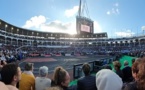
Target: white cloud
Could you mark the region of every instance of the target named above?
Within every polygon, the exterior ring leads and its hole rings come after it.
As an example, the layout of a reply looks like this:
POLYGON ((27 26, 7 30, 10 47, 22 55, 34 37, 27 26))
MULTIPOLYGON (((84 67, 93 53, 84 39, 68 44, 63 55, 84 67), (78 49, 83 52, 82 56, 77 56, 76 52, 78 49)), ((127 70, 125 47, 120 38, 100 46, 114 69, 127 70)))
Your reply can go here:
POLYGON ((94 33, 97 33, 102 32, 102 28, 101 27, 97 21, 94 21, 94 33))
POLYGON ((118 14, 120 13, 118 7, 116 10, 117 15, 118 14))
POLYGON ((108 10, 106 13, 108 15, 112 15, 113 14, 117 15, 120 14, 119 7, 118 9, 119 3, 116 3, 112 6, 116 6, 111 8, 113 9, 108 10))
POLYGON ((75 34, 76 33, 76 29, 75 26, 76 28, 75 21, 64 23, 60 21, 57 20, 52 22, 46 23, 40 26, 40 30, 42 31, 49 32, 57 32, 66 33, 75 34))
POLYGON ((113 13, 115 13, 115 9, 113 7, 111 11, 113 13))
POLYGON ((79 6, 75 6, 71 9, 65 10, 65 16, 68 17, 68 18, 73 16, 78 12, 79 6))
POLYGON ((141 29, 144 30, 145 30, 145 26, 142 26, 141 29))
POLYGON ((116 36, 121 37, 130 37, 134 35, 135 33, 130 30, 126 30, 128 31, 119 32, 115 32, 116 36))
MULTIPOLYGON (((57 20, 55 20, 50 22, 46 21, 48 20, 45 16, 39 15, 41 16, 35 16, 26 21, 25 25, 22 27, 24 28, 41 31, 46 32, 58 32, 65 33, 76 34, 76 21, 74 20, 75 21, 65 22, 65 23, 61 21, 57 20)), ((102 28, 101 27, 97 21, 94 21, 94 31, 95 33, 102 32, 102 28)))
POLYGON ((34 28, 38 29, 40 26, 41 25, 45 23, 47 19, 45 16, 39 15, 40 16, 35 16, 26 21, 25 25, 21 27, 26 28, 34 28))
POLYGON ((35 16, 26 21, 25 26, 24 24, 23 28, 32 29, 34 29, 39 31, 52 32, 59 32, 66 33, 75 34, 76 32, 76 22, 75 21, 67 22, 65 23, 58 20, 53 21, 49 22, 46 22, 47 18, 45 16, 39 15, 41 16, 35 16))
POLYGON ((119 3, 115 3, 114 6, 117 7, 119 6, 119 3))
POLYGON ((110 15, 112 13, 109 11, 107 11, 107 14, 110 15))
POLYGON ((106 14, 109 15, 114 14, 118 15, 120 13, 118 8, 112 8, 112 9, 107 11, 106 14))

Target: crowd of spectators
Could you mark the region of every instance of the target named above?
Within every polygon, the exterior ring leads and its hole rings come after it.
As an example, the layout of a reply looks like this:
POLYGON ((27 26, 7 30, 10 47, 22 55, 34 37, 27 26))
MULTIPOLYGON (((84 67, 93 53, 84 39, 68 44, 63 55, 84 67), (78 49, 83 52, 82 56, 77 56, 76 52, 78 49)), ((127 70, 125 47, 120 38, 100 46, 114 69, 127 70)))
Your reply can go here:
POLYGON ((70 55, 110 55, 119 57, 120 55, 125 54, 131 56, 143 57, 145 54, 144 48, 145 50, 145 48, 138 46, 116 46, 118 47, 114 46, 115 47, 107 46, 97 46, 99 47, 94 46, 84 47, 79 46, 73 47, 75 46, 63 48, 58 47, 60 48, 51 48, 41 47, 29 46, 19 47, 11 45, 1 45, 0 48, 0 59, 9 63, 10 62, 16 61, 17 60, 21 60, 26 57, 35 57, 44 56, 42 57, 49 56, 64 56, 69 54, 70 55))
POLYGON ((138 47, 136 49, 132 49, 125 47, 117 47, 113 49, 108 49, 109 47, 104 48, 106 47, 96 48, 92 47, 88 48, 78 47, 72 48, 74 47, 64 48, 58 48, 54 49, 54 48, 49 49, 47 48, 29 47, 25 47, 20 50, 16 50, 15 51, 16 47, 12 47, 4 46, 2 48, 1 46, 0 57, 0 86, 0 90, 46 90, 97 90, 145 90, 145 60, 144 56, 145 52, 138 47), (95 76, 90 73, 91 68, 89 64, 85 63, 82 67, 82 70, 84 74, 84 76, 78 79, 77 84, 78 85, 69 86, 70 81, 70 77, 69 72, 66 71, 63 67, 59 66, 55 68, 52 78, 48 78, 48 73, 49 69, 47 66, 43 66, 39 68, 39 76, 35 77, 36 76, 32 73, 34 68, 33 63, 26 63, 23 71, 20 70, 22 69, 18 66, 17 61, 18 59, 18 61, 29 55, 31 53, 39 53, 43 54, 56 53, 63 53, 61 52, 68 53, 72 52, 83 53, 81 52, 89 53, 93 53, 93 54, 98 50, 102 53, 109 51, 109 54, 113 55, 117 53, 117 55, 122 54, 127 54, 127 55, 139 57, 138 59, 133 59, 132 62, 133 65, 130 68, 128 61, 124 61, 124 67, 125 68, 121 69, 122 64, 118 61, 114 61, 113 63, 114 67, 114 72, 111 67, 107 65, 105 65, 104 69, 101 70, 97 72, 95 76))
POLYGON ((52 89, 61 90, 143 90, 145 89, 144 84, 145 86, 145 77, 144 79, 145 73, 145 58, 139 58, 135 60, 134 58, 132 61, 132 67, 129 66, 128 61, 125 61, 124 63, 124 67, 122 70, 120 69, 121 65, 120 62, 116 61, 113 62, 115 73, 109 66, 103 67, 105 68, 97 72, 95 76, 90 73, 91 68, 89 64, 87 63, 83 64, 82 69, 82 70, 84 74, 85 75, 78 79, 77 84, 78 85, 69 86, 70 81, 70 77, 69 72, 66 71, 63 67, 59 66, 55 68, 52 78, 48 78, 48 74, 49 68, 46 66, 41 66, 39 69, 39 76, 35 77, 34 73, 33 75, 33 70, 34 68, 33 63, 26 63, 24 67, 24 71, 22 72, 20 67, 19 67, 17 63, 7 63, 3 64, 3 67, 1 64, 1 81, 0 83, 2 90, 7 90, 7 89, 11 90, 54 90, 52 89), (6 89, 2 89, 4 88, 8 88, 6 89))
MULTIPOLYGON (((75 47, 60 48, 51 48, 41 47, 27 46, 17 49, 19 47, 10 46, 14 48, 10 49, 1 48, 1 51, 4 55, 6 59, 9 59, 9 61, 15 60, 15 57, 18 61, 19 60, 23 58, 28 56, 33 57, 38 56, 36 57, 41 56, 56 56, 60 55, 61 56, 65 56, 66 54, 73 55, 110 55, 115 56, 113 55, 119 56, 120 54, 124 54, 132 56, 143 57, 143 56, 145 53, 144 48, 142 47, 137 46, 135 47, 122 46, 114 47, 108 46, 104 46, 100 47, 102 46, 94 47, 96 46, 84 47, 79 46, 75 47)), ((7 48, 9 47, 4 46, 7 48)))

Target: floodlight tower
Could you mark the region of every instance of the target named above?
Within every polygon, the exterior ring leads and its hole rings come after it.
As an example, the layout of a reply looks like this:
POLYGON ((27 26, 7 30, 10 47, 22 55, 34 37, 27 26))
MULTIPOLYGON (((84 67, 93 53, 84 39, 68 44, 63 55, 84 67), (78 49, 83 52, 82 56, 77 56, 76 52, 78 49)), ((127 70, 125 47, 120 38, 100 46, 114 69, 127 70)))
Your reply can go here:
POLYGON ((76 16, 82 16, 83 17, 90 18, 89 13, 89 12, 86 0, 80 0, 79 5, 78 15, 76 16), (86 14, 86 15, 85 16, 85 14, 86 14))
POLYGON ((94 27, 93 22, 90 18, 89 13, 89 12, 86 0, 80 0, 79 4, 79 8, 78 13, 76 17, 76 26, 77 34, 80 35, 93 34, 94 30, 93 25, 94 27))

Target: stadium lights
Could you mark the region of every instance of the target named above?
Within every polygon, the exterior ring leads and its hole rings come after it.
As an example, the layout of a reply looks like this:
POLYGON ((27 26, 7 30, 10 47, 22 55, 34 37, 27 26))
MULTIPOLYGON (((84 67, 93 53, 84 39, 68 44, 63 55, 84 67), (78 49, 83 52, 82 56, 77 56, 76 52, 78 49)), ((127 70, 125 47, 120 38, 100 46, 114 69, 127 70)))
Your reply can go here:
POLYGON ((37 37, 39 34, 40 33, 37 33, 37 37))
POLYGON ((125 41, 122 42, 125 43, 125 41))
POLYGON ((9 26, 6 24, 5 27, 6 28, 9 26))
POLYGON ((93 44, 91 43, 93 42, 89 42, 89 45, 93 44))

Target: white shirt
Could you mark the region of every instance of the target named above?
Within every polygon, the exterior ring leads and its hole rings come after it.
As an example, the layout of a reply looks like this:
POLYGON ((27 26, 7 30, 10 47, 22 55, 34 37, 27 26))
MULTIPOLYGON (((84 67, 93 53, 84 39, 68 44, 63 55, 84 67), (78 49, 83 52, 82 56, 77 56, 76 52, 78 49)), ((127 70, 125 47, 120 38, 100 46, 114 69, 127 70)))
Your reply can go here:
POLYGON ((43 77, 36 77, 35 82, 35 90, 44 90, 49 87, 51 86, 51 80, 49 78, 43 77))
POLYGON ((6 61, 6 59, 4 55, 2 55, 1 58, 1 60, 6 61))

